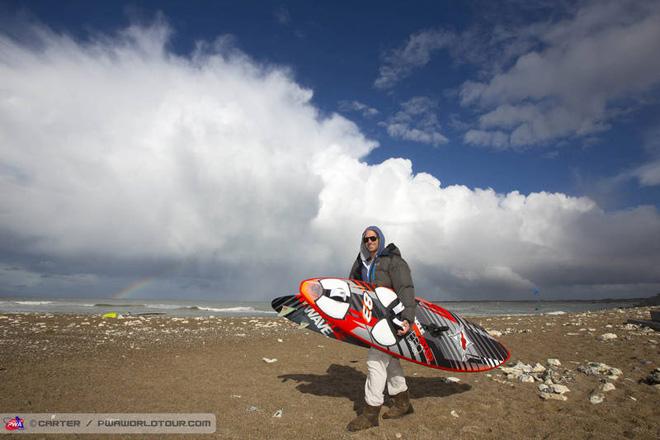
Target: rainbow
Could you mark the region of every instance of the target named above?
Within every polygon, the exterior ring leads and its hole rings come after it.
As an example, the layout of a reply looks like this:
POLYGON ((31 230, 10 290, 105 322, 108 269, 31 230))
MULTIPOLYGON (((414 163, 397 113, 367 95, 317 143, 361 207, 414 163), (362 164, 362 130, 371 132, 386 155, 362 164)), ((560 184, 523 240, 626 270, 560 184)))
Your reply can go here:
POLYGON ((131 293, 132 293, 151 283, 154 279, 154 277, 146 277, 136 281, 132 283, 128 286, 115 293, 110 296, 115 299, 121 299, 129 297, 131 293))

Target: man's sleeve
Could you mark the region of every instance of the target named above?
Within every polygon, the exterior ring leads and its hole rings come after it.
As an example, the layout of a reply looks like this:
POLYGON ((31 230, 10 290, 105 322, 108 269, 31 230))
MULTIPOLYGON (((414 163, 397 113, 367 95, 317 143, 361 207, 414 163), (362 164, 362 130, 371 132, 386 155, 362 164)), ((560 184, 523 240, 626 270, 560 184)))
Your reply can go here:
POLYGON ((414 323, 415 313, 416 308, 415 295, 410 269, 407 263, 401 258, 397 258, 393 260, 393 265, 390 271, 392 285, 400 300, 403 304, 405 308, 402 314, 402 318, 406 320, 410 323, 414 323))
POLYGON ((352 267, 348 277, 350 279, 356 279, 361 280, 360 261, 359 256, 355 261, 352 267))

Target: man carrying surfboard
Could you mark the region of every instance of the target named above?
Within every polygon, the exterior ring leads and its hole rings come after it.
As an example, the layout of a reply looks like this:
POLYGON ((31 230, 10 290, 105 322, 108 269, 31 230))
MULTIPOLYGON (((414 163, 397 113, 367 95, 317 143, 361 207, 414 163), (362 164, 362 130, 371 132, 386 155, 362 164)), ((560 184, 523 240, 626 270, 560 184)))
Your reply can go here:
MULTIPOLYGON (((403 325, 397 334, 404 335, 410 330, 410 323, 414 323, 416 307, 414 289, 409 266, 401 256, 399 249, 392 243, 386 246, 383 232, 376 226, 370 226, 363 231, 359 254, 350 271, 349 278, 367 282, 394 290, 405 308, 401 314, 403 325)), ((384 402, 384 391, 386 385, 394 405, 383 414, 383 418, 398 418, 414 412, 409 399, 408 389, 399 359, 372 347, 368 353, 367 361, 368 373, 365 385, 365 408, 359 416, 350 422, 347 429, 352 432, 378 426, 380 410, 384 402)))

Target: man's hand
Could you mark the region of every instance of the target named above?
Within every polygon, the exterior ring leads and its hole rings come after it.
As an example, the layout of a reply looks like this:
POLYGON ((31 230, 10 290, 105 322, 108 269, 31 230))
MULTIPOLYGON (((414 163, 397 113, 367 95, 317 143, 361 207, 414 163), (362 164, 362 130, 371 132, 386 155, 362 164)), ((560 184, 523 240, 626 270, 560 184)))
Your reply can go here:
POLYGON ((402 322, 403 326, 403 329, 398 331, 397 334, 400 336, 402 336, 408 333, 410 329, 410 325, 408 321, 407 320, 403 320, 402 322))

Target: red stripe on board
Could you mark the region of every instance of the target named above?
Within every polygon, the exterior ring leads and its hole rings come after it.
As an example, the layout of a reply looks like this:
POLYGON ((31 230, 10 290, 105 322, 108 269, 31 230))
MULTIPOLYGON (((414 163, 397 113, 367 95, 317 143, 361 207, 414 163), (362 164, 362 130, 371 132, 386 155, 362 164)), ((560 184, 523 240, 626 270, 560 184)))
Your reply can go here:
POLYGON ((435 361, 435 357, 432 351, 428 345, 425 339, 421 333, 417 325, 413 324, 410 331, 414 331, 417 337, 419 342, 423 349, 426 358, 428 362, 435 361))
POLYGON ((458 322, 454 316, 450 312, 439 306, 421 298, 416 298, 419 302, 421 304, 428 309, 440 315, 453 322, 458 322))

